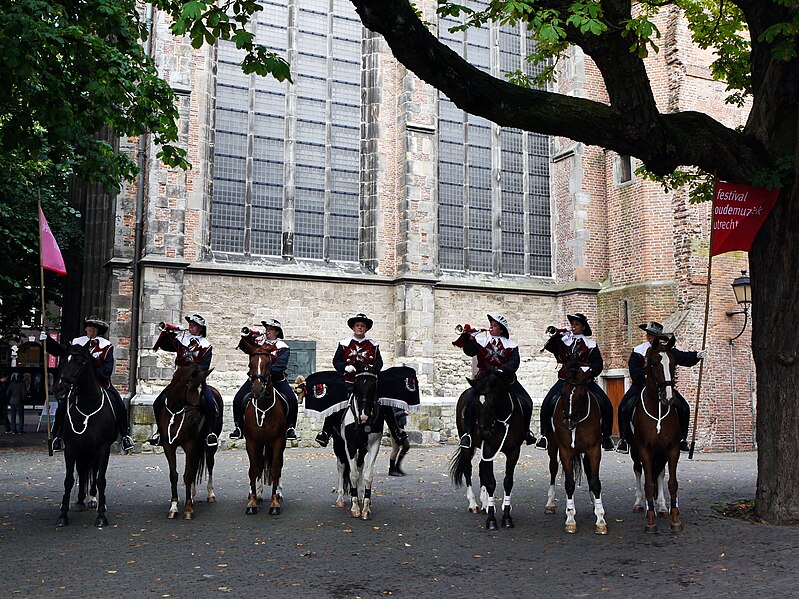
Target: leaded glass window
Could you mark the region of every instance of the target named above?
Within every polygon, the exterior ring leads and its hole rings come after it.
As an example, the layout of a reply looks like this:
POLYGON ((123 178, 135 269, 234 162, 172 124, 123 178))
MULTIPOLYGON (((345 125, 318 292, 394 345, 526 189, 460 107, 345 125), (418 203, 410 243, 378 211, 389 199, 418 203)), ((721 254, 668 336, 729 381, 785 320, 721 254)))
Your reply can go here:
MULTIPOLYGON (((442 93, 439 98, 439 253, 442 270, 446 270, 541 276, 552 276, 548 140, 546 136, 498 126, 483 118, 465 113, 457 107, 442 93)), ((476 66, 499 77, 521 68, 531 75, 534 69, 523 58, 530 53, 529 41, 519 25, 512 27, 494 25, 450 33, 449 28, 459 23, 443 17, 439 23, 439 36, 442 41, 476 66)))
POLYGON ((362 26, 351 4, 345 0, 264 0, 254 23, 256 41, 285 56, 291 54, 293 86, 271 78, 243 74, 239 65, 243 57, 232 42, 218 42, 214 156, 214 188, 211 211, 211 246, 214 251, 271 256, 290 254, 296 257, 344 261, 358 261, 361 119, 361 56, 362 26), (293 248, 286 248, 283 235, 291 230, 294 234, 293 248))

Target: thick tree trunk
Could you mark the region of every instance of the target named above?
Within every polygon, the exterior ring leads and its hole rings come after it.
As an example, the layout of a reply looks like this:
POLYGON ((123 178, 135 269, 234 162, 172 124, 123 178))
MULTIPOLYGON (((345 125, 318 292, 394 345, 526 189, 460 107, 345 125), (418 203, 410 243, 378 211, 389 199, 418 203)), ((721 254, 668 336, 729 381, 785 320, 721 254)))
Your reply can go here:
POLYGON ((799 184, 792 187, 783 189, 774 211, 767 220, 750 253, 750 263, 753 292, 752 348, 756 366, 758 389, 757 422, 758 468, 756 511, 759 517, 774 524, 799 524, 799 471, 796 467, 796 457, 799 453, 799 337, 796 332, 799 321, 799 184))

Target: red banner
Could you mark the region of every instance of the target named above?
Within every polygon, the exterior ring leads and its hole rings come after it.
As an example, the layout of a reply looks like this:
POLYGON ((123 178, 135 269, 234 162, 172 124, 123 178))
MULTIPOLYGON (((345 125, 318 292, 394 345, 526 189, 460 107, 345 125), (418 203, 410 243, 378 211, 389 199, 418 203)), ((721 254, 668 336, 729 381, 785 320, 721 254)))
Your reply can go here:
POLYGON ((780 190, 770 190, 737 183, 717 182, 715 188, 713 223, 713 244, 711 255, 717 255, 736 250, 749 251, 756 235, 775 204, 780 190))

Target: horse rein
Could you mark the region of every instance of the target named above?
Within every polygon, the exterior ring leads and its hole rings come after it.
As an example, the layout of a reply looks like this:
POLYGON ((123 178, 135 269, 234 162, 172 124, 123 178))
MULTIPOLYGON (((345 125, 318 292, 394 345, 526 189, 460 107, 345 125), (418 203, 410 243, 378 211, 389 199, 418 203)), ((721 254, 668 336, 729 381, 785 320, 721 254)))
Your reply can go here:
POLYGON ((493 456, 486 458, 484 450, 485 440, 483 440, 480 447, 481 455, 481 461, 490 462, 495 461, 500 452, 501 452, 509 432, 509 421, 513 415, 515 410, 515 403, 513 399, 513 395, 508 388, 508 397, 510 401, 510 411, 507 417, 503 420, 495 417, 494 422, 492 425, 492 429, 495 422, 504 425, 505 429, 502 440, 499 445, 493 456))
MULTIPOLYGON (((69 387, 66 397, 66 407, 67 417, 69 421, 72 432, 78 435, 84 434, 88 428, 88 424, 91 417, 98 413, 103 409, 107 396, 107 391, 101 388, 100 399, 100 403, 97 409, 88 414, 84 413, 77 404, 77 395, 75 392, 76 383, 89 361, 87 360, 81 366, 77 374, 72 381, 68 381, 69 387), (72 416, 72 408, 84 417, 83 424, 83 430, 77 431, 72 416), (72 397, 76 398, 74 402, 70 401, 72 397)), ((113 412, 113 404, 109 401, 111 406, 113 412)))
MULTIPOLYGON (((352 400, 350 403, 350 408, 353 414, 354 419, 359 426, 362 425, 366 426, 377 420, 379 409, 374 409, 369 417, 365 421, 361 421, 361 415, 357 406, 357 402, 356 395, 353 388, 353 392, 351 395, 352 400)), ((356 381, 359 379, 373 379, 376 383, 378 376, 375 372, 365 371, 356 374, 355 377, 356 381)), ((376 396, 373 402, 377 407, 376 396)), ((377 389, 375 386, 375 397, 377 393, 377 389)), ((371 432, 367 430, 366 432, 371 432)))

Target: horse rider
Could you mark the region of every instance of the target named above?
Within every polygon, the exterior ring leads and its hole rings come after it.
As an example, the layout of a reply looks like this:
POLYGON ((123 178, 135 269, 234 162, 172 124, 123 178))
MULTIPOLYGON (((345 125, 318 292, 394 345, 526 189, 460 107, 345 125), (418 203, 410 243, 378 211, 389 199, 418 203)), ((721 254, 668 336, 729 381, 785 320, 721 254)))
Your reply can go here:
MULTIPOLYGON (((402 444, 392 437, 392 450, 389 459, 389 467, 388 476, 405 476, 405 472, 401 468, 402 461, 410 448, 410 444, 406 434, 404 444, 402 444)), ((404 431, 407 424, 407 416, 408 412, 402 408, 396 407, 391 407, 399 428, 404 431)))
MULTIPOLYGON (((162 323, 162 332, 153 349, 159 349, 176 354, 175 363, 176 368, 194 366, 203 371, 210 370, 212 355, 212 347, 207 338, 207 325, 205 320, 199 313, 184 317, 188 324, 188 329, 183 329, 173 324, 162 323)), ((213 447, 218 445, 218 438, 214 431, 215 421, 218 416, 218 406, 207 384, 203 384, 203 414, 208 422, 208 428, 209 432, 206 438, 206 446, 213 447)), ((156 423, 165 404, 170 383, 158 396, 153 403, 153 407, 156 423)), ((157 428, 155 434, 146 442, 152 445, 161 445, 160 433, 157 428)))
MULTIPOLYGON (((296 395, 286 378, 285 372, 288 365, 291 350, 284 340, 284 334, 281 323, 273 318, 261 321, 264 328, 264 333, 249 329, 242 333, 242 337, 246 337, 251 345, 266 348, 269 352, 271 360, 270 371, 273 387, 286 401, 288 406, 286 439, 291 440, 297 440, 296 429, 295 431, 298 412, 298 403, 296 395)), ((229 439, 238 440, 244 438, 241 429, 245 408, 246 396, 251 392, 252 382, 248 378, 235 395, 233 403, 234 429, 229 435, 229 439)))
MULTIPOLYGON (((105 391, 112 402, 123 451, 128 453, 136 446, 129 434, 128 416, 124 402, 120 395, 111 382, 111 377, 114 371, 114 345, 104 337, 109 328, 108 324, 97 316, 91 315, 84 319, 84 327, 85 335, 72 340, 72 345, 88 345, 96 380, 105 391)), ((52 431, 53 436, 52 447, 53 451, 63 451, 63 442, 61 436, 66 410, 66 398, 59 398, 52 431)), ((66 355, 64 349, 43 330, 40 334, 40 340, 46 343, 47 352, 53 355, 60 356, 66 355)))
MULTIPOLYGON (((632 416, 633 409, 641 395, 646 385, 645 367, 646 363, 646 354, 656 339, 666 342, 672 337, 664 332, 663 326, 659 322, 651 321, 638 327, 646 332, 646 341, 633 349, 628 361, 628 368, 632 383, 622 399, 618 409, 618 422, 620 438, 616 451, 625 454, 629 452, 628 443, 626 438, 632 416)), ((674 405, 680 421, 681 431, 680 451, 685 452, 691 451, 687 440, 689 430, 690 412, 690 406, 680 393, 674 393, 674 405)), ((706 350, 684 352, 673 347, 672 351, 677 366, 692 367, 707 356, 706 350)))
MULTIPOLYGON (((611 451, 615 448, 611 439, 613 420, 613 407, 609 398, 594 380, 602 371, 604 366, 599 347, 591 337, 592 331, 586 316, 580 312, 567 316, 571 330, 549 327, 546 331, 552 335, 543 348, 554 354, 559 364, 564 364, 575 358, 582 370, 590 373, 590 378, 586 385, 587 390, 597 399, 601 412, 602 446, 605 451, 611 451)), ((548 446, 547 436, 551 432, 551 421, 556 403, 565 381, 559 378, 545 397, 542 403, 540 416, 541 436, 536 444, 536 448, 545 450, 548 446)))
MULTIPOLYGON (((481 331, 465 327, 461 336, 454 344, 462 349, 465 354, 476 358, 477 372, 473 378, 478 379, 492 371, 503 373, 513 381, 510 385, 510 389, 525 405, 526 414, 532 414, 532 399, 515 376, 520 364, 520 357, 518 345, 509 339, 509 326, 507 318, 500 314, 487 314, 489 324, 488 335, 480 335, 481 331)), ((466 433, 460 439, 459 446, 466 449, 472 448, 471 432, 476 420, 473 399, 474 388, 470 387, 467 395, 464 419, 466 433)), ((537 441, 529 429, 526 435, 526 442, 529 446, 537 441)))
MULTIPOLYGON (((356 363, 372 367, 372 372, 377 373, 382 369, 383 362, 378 343, 365 335, 373 327, 373 321, 361 312, 347 320, 348 327, 353 331, 353 335, 339 342, 333 361, 334 369, 343 375, 349 393, 352 393, 356 376, 356 363)), ((325 418, 322 429, 315 439, 322 447, 326 447, 332 433, 341 420, 343 410, 339 410, 325 418)), ((385 421, 393 438, 402 446, 407 442, 407 433, 398 426, 393 409, 382 410, 385 421)))

